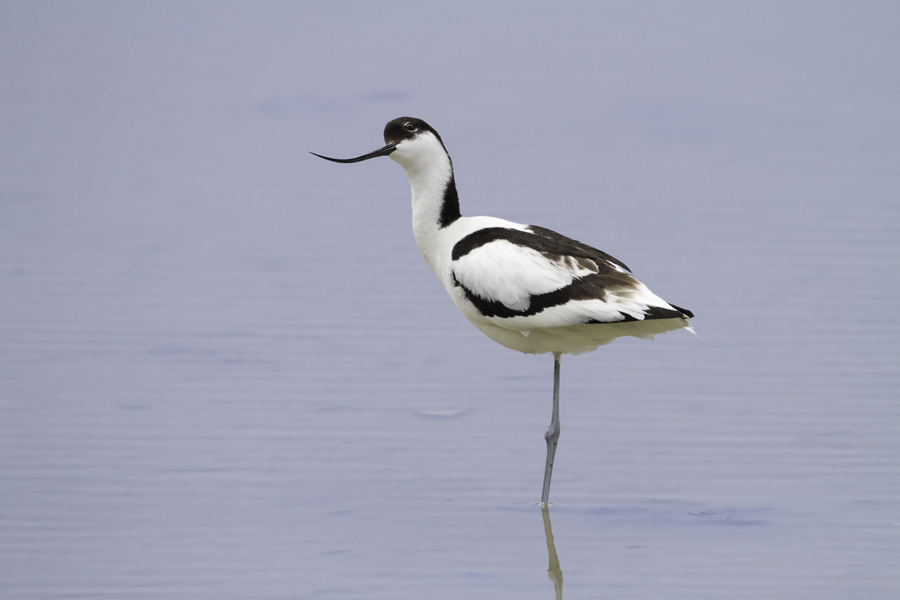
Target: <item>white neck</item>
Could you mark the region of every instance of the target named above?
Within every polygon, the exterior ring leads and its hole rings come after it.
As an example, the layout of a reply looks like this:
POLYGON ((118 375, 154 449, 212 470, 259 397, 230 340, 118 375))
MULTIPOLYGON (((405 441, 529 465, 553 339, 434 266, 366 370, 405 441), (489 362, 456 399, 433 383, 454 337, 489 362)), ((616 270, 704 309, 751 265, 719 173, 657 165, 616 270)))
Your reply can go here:
POLYGON ((453 175, 452 163, 441 142, 429 132, 412 139, 400 143, 390 157, 404 168, 410 181, 412 196, 412 213, 413 229, 417 245, 430 266, 435 267, 435 246, 440 228, 441 214, 444 202, 444 194, 453 175))

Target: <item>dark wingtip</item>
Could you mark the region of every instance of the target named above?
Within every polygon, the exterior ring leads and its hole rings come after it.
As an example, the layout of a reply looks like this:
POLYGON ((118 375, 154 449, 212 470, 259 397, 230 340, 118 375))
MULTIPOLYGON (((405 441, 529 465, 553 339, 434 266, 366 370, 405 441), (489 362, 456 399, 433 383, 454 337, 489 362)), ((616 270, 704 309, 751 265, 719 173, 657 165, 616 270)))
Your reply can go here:
POLYGON ((684 318, 693 318, 694 314, 690 311, 688 310, 675 305, 670 304, 673 308, 679 311, 683 314, 684 318))

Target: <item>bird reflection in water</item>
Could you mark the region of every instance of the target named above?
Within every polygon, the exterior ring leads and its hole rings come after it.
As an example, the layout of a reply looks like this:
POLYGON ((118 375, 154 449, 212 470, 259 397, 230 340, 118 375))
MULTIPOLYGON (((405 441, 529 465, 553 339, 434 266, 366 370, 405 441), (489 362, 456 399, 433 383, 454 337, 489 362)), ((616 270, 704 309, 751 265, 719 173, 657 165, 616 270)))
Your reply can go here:
POLYGON ((549 560, 549 564, 547 572, 549 578, 554 584, 556 600, 562 600, 563 575, 555 546, 549 511, 548 507, 542 507, 542 514, 546 539, 549 560))

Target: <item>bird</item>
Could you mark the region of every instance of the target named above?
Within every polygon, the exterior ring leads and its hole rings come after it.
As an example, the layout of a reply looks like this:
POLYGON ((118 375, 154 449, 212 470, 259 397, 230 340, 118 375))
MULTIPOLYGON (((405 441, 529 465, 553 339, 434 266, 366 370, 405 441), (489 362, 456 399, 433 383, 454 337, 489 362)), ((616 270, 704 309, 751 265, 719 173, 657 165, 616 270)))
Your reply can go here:
POLYGON ((551 423, 544 435, 547 447, 540 507, 548 508, 551 477, 560 433, 559 402, 561 355, 586 353, 625 335, 644 338, 683 328, 694 332, 688 321, 694 313, 663 300, 635 278, 626 264, 606 253, 548 229, 486 216, 462 217, 452 161, 439 133, 421 118, 401 117, 389 121, 384 128, 385 147, 350 159, 332 158, 311 152, 314 156, 337 163, 354 163, 386 156, 403 166, 411 185, 413 234, 419 250, 459 310, 478 329, 499 344, 522 353, 554 355, 554 367, 551 423))

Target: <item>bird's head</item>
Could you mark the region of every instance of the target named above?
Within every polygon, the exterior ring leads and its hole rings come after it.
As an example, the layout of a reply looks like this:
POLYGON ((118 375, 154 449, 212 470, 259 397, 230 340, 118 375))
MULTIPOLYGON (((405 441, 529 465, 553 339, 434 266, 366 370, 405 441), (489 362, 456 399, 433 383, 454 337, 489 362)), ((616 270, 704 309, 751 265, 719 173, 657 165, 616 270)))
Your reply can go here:
POLYGON ((384 130, 385 147, 361 156, 348 159, 336 159, 312 153, 316 156, 330 161, 342 163, 354 163, 382 156, 388 156, 403 167, 411 177, 414 172, 427 171, 438 165, 443 165, 449 162, 449 156, 438 133, 423 120, 411 117, 400 117, 387 123, 384 130))

